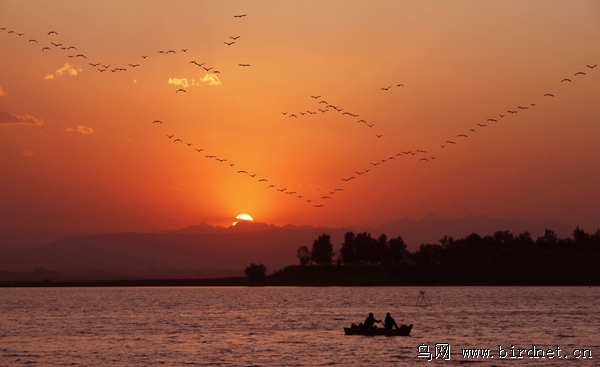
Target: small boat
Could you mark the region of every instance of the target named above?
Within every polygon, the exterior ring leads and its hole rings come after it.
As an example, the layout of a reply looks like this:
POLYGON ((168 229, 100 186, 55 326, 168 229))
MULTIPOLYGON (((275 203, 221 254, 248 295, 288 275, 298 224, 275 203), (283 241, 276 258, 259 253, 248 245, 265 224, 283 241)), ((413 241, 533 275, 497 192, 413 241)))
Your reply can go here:
POLYGON ((358 327, 357 325, 353 325, 349 328, 345 327, 344 328, 345 335, 362 335, 373 336, 377 335, 392 336, 409 336, 411 329, 412 331, 413 324, 408 325, 402 324, 399 328, 395 329, 373 328, 368 329, 366 328, 358 327))

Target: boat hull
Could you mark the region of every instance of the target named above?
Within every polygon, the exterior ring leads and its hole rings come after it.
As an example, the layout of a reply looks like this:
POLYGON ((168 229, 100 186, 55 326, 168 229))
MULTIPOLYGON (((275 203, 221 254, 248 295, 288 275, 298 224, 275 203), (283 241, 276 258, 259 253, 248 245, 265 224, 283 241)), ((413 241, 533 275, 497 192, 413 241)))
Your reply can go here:
POLYGON ((360 335, 373 336, 377 335, 390 336, 409 336, 413 326, 412 324, 408 325, 402 325, 397 329, 393 329, 373 328, 369 329, 354 327, 348 328, 344 328, 345 335, 360 335))

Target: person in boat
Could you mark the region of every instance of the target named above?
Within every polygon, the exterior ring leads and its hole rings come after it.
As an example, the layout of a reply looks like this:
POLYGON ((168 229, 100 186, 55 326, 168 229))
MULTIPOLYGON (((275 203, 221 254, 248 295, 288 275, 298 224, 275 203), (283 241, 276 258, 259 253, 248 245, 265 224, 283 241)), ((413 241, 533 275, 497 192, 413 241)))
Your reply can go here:
POLYGON ((394 326, 397 330, 398 328, 398 326, 395 321, 394 318, 392 318, 389 312, 385 314, 387 315, 386 316, 384 321, 384 325, 385 329, 391 330, 394 326))
POLYGON ((368 329, 375 328, 374 323, 376 322, 380 323, 382 321, 380 320, 375 319, 373 313, 369 313, 369 315, 365 320, 363 327, 368 329))

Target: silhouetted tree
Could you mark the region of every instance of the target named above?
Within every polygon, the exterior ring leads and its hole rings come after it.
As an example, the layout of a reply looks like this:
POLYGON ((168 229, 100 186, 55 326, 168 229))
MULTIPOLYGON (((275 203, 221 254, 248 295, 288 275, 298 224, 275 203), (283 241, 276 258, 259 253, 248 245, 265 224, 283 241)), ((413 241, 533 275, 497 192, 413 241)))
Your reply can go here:
POLYGON ((245 273, 247 277, 251 282, 255 282, 262 281, 266 277, 266 273, 267 269, 265 265, 261 263, 259 264, 252 263, 245 269, 245 273))
POLYGON ((354 241, 355 245, 354 246, 356 253, 357 263, 364 265, 371 263, 371 262, 374 257, 375 245, 376 240, 372 238, 370 233, 364 232, 357 234, 354 241))
POLYGON ((297 257, 298 257, 300 261, 300 265, 305 266, 309 265, 311 260, 311 253, 308 249, 307 246, 303 246, 297 249, 297 257))
POLYGON ((333 258, 334 254, 333 247, 330 240, 330 235, 323 234, 316 239, 318 240, 314 240, 311 253, 311 259, 315 264, 322 265, 331 265, 333 258))
POLYGON ((406 260, 409 254, 407 250, 407 246, 401 236, 390 239, 388 243, 388 256, 389 262, 393 265, 397 265, 401 263, 406 260))
POLYGON ((536 240, 536 244, 541 247, 554 247, 558 244, 558 240, 557 236, 555 232, 549 229, 546 229, 544 235, 545 236, 540 237, 536 240))
POLYGON ((341 246, 340 251, 340 256, 341 260, 344 265, 352 265, 357 263, 357 258, 355 246, 355 236, 353 232, 346 232, 344 236, 344 241, 341 246))

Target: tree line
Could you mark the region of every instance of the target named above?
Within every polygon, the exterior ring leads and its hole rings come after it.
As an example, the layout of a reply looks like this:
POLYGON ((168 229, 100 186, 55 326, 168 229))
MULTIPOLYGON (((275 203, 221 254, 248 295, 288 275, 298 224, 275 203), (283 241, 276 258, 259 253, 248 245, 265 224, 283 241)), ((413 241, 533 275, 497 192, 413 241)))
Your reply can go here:
POLYGON ((516 235, 508 231, 498 231, 491 235, 481 236, 475 233, 456 239, 449 236, 442 237, 436 244, 422 244, 417 251, 410 253, 401 236, 389 239, 384 233, 375 239, 369 232, 354 233, 347 232, 336 256, 329 234, 323 234, 313 241, 312 249, 302 245, 296 252, 301 266, 316 266, 367 267, 390 268, 390 273, 408 283, 443 284, 498 284, 523 285, 600 284, 600 229, 593 233, 588 233, 577 227, 569 238, 558 238, 554 231, 547 229, 543 235, 534 239, 528 231, 516 235))

